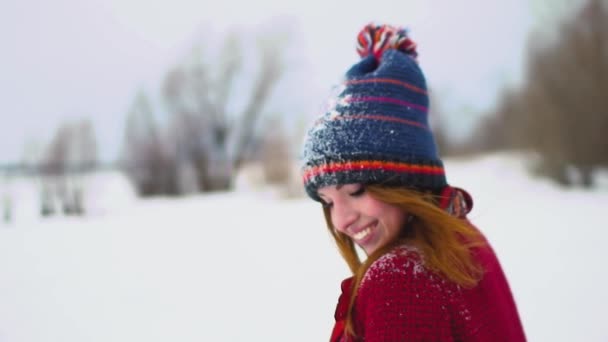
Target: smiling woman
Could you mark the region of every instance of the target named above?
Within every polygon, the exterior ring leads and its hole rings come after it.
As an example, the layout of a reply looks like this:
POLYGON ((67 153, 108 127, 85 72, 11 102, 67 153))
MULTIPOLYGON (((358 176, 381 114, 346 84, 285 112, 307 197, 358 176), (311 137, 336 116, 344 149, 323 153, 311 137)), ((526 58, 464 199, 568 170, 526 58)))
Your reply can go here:
POLYGON ((514 300, 499 262, 485 237, 465 217, 472 207, 472 199, 466 191, 449 185, 428 122, 429 102, 425 78, 417 62, 416 45, 402 28, 369 24, 357 36, 359 54, 363 58, 348 71, 339 93, 330 99, 328 109, 314 123, 308 134, 304 145, 302 174, 306 191, 311 198, 322 203, 327 225, 353 275, 342 282, 342 291, 335 314, 336 321, 331 337, 332 342, 425 340, 440 341, 524 341, 525 337, 514 300), (360 246, 368 257, 362 263, 354 247, 360 246))
POLYGON ((397 206, 380 201, 369 194, 362 184, 348 184, 344 186, 329 186, 319 189, 318 193, 323 201, 323 205, 330 218, 334 229, 338 232, 347 236, 364 249, 367 254, 371 254, 383 246, 396 239, 399 235, 400 227, 404 226, 407 220, 411 220, 412 216, 397 206))

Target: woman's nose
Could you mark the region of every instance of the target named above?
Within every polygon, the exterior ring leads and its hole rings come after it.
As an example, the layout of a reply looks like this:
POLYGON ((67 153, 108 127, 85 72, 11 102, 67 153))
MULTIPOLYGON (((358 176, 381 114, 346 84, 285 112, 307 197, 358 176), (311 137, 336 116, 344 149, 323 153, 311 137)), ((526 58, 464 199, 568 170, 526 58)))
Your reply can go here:
POLYGON ((356 210, 352 207, 347 204, 338 202, 333 204, 333 209, 331 213, 332 222, 335 229, 345 234, 347 230, 358 218, 358 214, 356 210))

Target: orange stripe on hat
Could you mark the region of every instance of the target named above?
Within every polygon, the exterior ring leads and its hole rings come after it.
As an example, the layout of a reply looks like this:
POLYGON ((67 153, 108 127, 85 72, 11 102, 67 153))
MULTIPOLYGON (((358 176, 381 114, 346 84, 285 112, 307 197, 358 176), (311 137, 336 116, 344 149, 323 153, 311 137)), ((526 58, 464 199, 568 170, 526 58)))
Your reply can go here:
POLYGON ((435 175, 441 175, 445 173, 443 167, 414 164, 394 162, 389 162, 369 160, 365 160, 363 161, 358 161, 342 163, 331 163, 310 168, 304 172, 303 177, 305 182, 311 178, 320 174, 327 173, 333 173, 342 171, 373 170, 386 170, 400 172, 417 173, 435 175))

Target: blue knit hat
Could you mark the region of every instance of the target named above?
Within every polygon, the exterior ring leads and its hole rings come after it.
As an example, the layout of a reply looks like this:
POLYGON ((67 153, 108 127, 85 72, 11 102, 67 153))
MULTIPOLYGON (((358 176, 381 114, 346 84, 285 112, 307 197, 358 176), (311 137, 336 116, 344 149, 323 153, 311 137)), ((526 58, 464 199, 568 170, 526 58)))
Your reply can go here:
POLYGON ((307 134, 302 155, 302 174, 305 187, 309 196, 318 201, 317 189, 324 186, 354 183, 404 186, 421 190, 438 190, 447 185, 442 162, 439 158, 435 142, 428 123, 429 100, 424 76, 416 60, 416 45, 407 35, 405 29, 370 24, 363 28, 358 37, 358 51, 363 59, 351 67, 336 94, 330 98, 328 108, 315 122, 307 134))

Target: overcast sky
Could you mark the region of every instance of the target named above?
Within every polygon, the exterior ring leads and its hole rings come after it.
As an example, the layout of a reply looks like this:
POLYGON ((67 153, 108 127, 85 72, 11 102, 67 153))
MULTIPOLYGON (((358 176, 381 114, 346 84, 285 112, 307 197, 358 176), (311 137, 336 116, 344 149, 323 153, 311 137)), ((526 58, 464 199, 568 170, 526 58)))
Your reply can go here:
POLYGON ((526 35, 532 23, 529 2, 522 0, 498 1, 401 0, 347 1, 308 1, 262 0, 250 1, 166 0, 9 0, 4 2, 0 14, 0 114, 2 118, 0 137, 0 164, 22 160, 25 141, 45 144, 60 123, 71 118, 89 117, 94 121, 101 155, 105 161, 118 157, 126 114, 137 90, 143 88, 153 97, 158 96, 158 82, 168 68, 186 55, 194 41, 204 39, 205 34, 218 34, 233 26, 250 29, 262 24, 288 22, 295 31, 294 40, 301 57, 296 68, 300 73, 282 93, 295 94, 294 101, 314 109, 321 101, 318 97, 336 83, 348 67, 358 60, 354 47, 355 37, 361 26, 371 21, 407 26, 419 47, 419 59, 429 84, 449 110, 450 120, 457 130, 470 125, 475 116, 465 110, 482 111, 490 108, 498 91, 506 84, 516 84, 520 78, 526 35))

